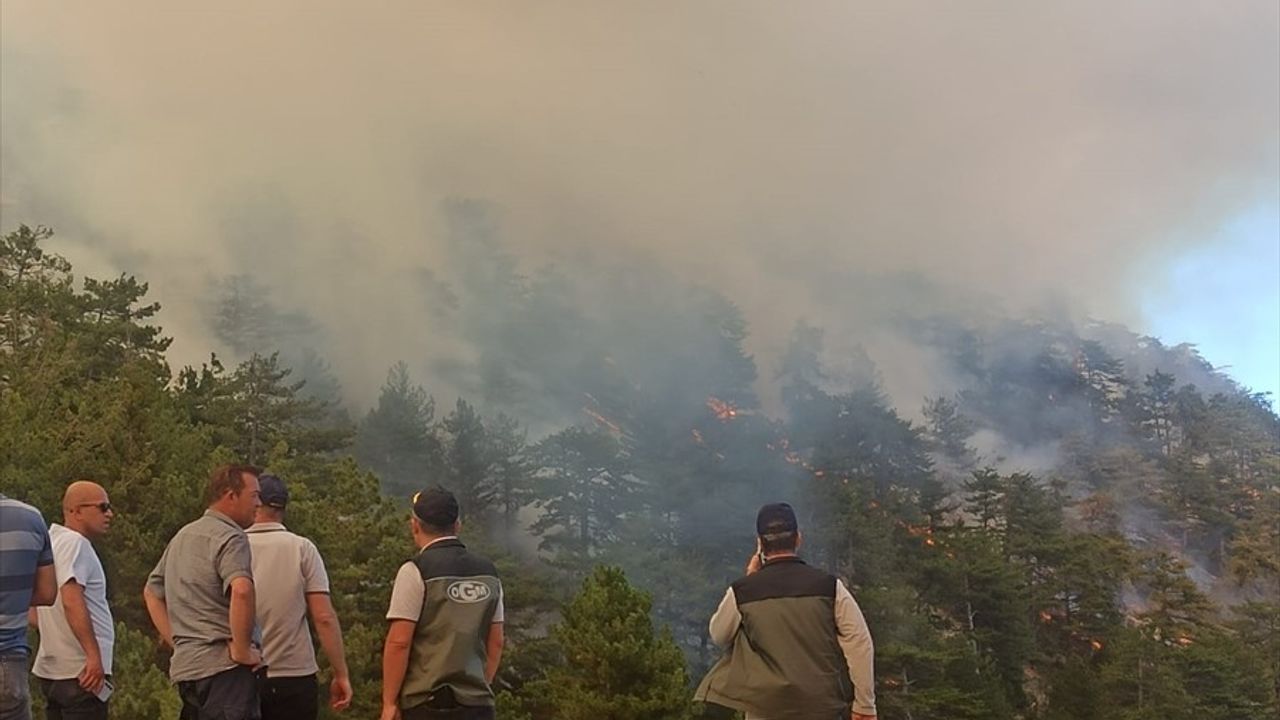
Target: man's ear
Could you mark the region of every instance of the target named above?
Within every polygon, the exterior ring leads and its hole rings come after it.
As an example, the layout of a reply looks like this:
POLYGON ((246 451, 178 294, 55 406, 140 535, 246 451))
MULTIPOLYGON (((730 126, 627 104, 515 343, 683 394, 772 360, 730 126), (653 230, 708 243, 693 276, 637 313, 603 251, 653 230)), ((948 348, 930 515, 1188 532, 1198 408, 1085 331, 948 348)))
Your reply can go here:
POLYGON ((798 553, 800 548, 803 543, 803 533, 798 530, 796 532, 796 543, 795 548, 798 553))
POLYGON ((762 541, 758 535, 756 538, 756 554, 760 554, 763 552, 762 541))

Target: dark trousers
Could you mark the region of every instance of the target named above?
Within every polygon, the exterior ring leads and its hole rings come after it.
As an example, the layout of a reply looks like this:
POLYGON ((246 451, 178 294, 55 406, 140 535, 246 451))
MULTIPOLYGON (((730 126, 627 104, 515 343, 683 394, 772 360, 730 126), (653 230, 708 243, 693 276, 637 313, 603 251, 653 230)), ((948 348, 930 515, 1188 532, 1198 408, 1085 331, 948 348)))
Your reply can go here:
POLYGON ((32 720, 29 691, 27 653, 23 650, 14 652, 0 653, 0 720, 32 720))
POLYGON ((46 702, 46 720, 108 720, 108 703, 101 701, 94 695, 81 688, 77 679, 50 680, 41 678, 40 683, 46 702))
POLYGON ((248 666, 240 665, 207 678, 191 681, 181 681, 177 683, 179 693, 183 706, 178 720, 261 720, 259 694, 259 678, 248 666))
POLYGON ((401 709, 402 720, 495 720, 495 709, 491 706, 468 706, 458 703, 451 687, 447 686, 432 693, 432 697, 424 704, 407 709, 401 709))
POLYGON ((316 720, 318 713, 318 678, 314 675, 294 677, 267 678, 262 686, 261 695, 261 720, 316 720))
POLYGON ((495 720, 495 708, 487 706, 483 707, 473 706, 457 706, 450 709, 419 706, 408 709, 403 709, 401 713, 402 720, 495 720))

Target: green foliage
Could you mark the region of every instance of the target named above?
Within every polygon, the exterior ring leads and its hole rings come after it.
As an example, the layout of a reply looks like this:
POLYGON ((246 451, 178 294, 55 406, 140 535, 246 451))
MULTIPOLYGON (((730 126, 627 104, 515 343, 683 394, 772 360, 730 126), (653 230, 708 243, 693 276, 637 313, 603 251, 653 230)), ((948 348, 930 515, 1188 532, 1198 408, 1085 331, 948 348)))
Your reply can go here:
POLYGON ((541 546, 562 555, 564 559, 576 562, 586 562, 600 545, 617 537, 621 526, 620 517, 635 505, 636 483, 631 474, 628 459, 618 441, 608 433, 571 427, 544 440, 535 449, 537 461, 542 469, 538 479, 542 489, 537 503, 545 513, 531 528, 534 532, 543 536, 541 546))
POLYGON ((678 720, 691 717, 692 707, 683 657, 667 632, 655 635, 650 617, 651 602, 647 593, 633 589, 620 569, 599 565, 585 581, 579 594, 564 608, 563 621, 551 631, 559 659, 547 667, 544 678, 525 686, 525 706, 530 717, 563 720, 678 720))
POLYGON ((491 467, 493 462, 487 431, 480 416, 470 404, 461 398, 456 401, 455 409, 441 422, 446 439, 445 462, 445 485, 457 495, 461 505, 470 514, 478 517, 488 510, 493 498, 491 467))
POLYGON ((976 460, 974 451, 968 446, 967 441, 975 429, 972 422, 961 413, 956 402, 944 397, 926 398, 923 413, 926 420, 927 436, 932 450, 942 455, 957 466, 963 468, 971 467, 976 460))
POLYGON ((182 705, 167 676, 156 664, 157 645, 153 639, 140 631, 129 627, 124 622, 117 622, 113 673, 118 685, 110 700, 110 714, 112 718, 176 717, 182 705))
POLYGON ((360 462, 378 475, 386 492, 395 495, 408 495, 426 486, 442 465, 442 447, 433 427, 435 403, 422 387, 412 383, 405 363, 399 362, 388 371, 387 379, 380 392, 377 404, 366 416, 360 425, 353 450, 360 462))

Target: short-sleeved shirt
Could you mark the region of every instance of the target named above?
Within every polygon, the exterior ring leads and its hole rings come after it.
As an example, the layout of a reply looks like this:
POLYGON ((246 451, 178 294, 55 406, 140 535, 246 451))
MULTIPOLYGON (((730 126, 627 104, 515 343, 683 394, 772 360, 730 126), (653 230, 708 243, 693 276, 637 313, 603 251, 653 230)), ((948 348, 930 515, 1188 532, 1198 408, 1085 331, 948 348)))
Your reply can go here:
POLYGON ((247 530, 252 552, 252 563, 255 587, 257 621, 262 631, 264 661, 268 664, 268 677, 300 677, 315 674, 318 670, 314 649, 307 622, 307 593, 329 593, 330 587, 324 563, 315 545, 308 539, 289 532, 281 523, 258 523, 247 530))
POLYGON ((0 494, 0 654, 29 654, 26 638, 27 611, 30 606, 37 568, 53 564, 52 546, 46 525, 40 512, 31 506, 0 494))
POLYGON ((230 618, 230 588, 233 580, 243 577, 252 579, 251 549, 246 533, 225 514, 210 509, 200 518, 186 525, 172 538, 148 579, 147 586, 153 595, 165 600, 175 645, 170 665, 170 677, 175 682, 203 679, 237 666, 230 658, 228 643, 231 639, 230 618))
MULTIPOLYGON (((399 569, 393 584, 392 594, 386 619, 391 620, 408 620, 418 622, 424 609, 426 588, 420 571, 413 561, 403 563, 399 569)), ((502 590, 499 586, 497 606, 492 620, 493 624, 504 622, 504 607, 502 590)), ((437 539, 430 544, 446 540, 457 540, 456 536, 448 536, 437 539)))
MULTIPOLYGON (((101 656, 104 672, 108 674, 112 673, 115 634, 112 614, 107 601, 105 574, 98 556, 90 541, 78 532, 58 524, 53 524, 50 528, 58 590, 72 580, 84 588, 84 599, 101 656)), ((32 672, 40 678, 55 680, 76 678, 84 666, 86 657, 83 649, 70 627, 60 592, 54 606, 38 608, 40 642, 32 672)))

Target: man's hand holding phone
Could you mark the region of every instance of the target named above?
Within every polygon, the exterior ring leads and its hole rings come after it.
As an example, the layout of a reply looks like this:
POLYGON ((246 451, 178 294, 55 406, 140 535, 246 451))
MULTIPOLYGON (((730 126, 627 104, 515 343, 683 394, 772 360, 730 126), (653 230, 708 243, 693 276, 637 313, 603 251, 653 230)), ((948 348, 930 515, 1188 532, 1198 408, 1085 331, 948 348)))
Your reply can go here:
POLYGON ((763 567, 764 559, 762 550, 759 539, 757 537, 757 545, 755 553, 751 557, 745 569, 745 574, 750 575, 758 571, 763 567))

